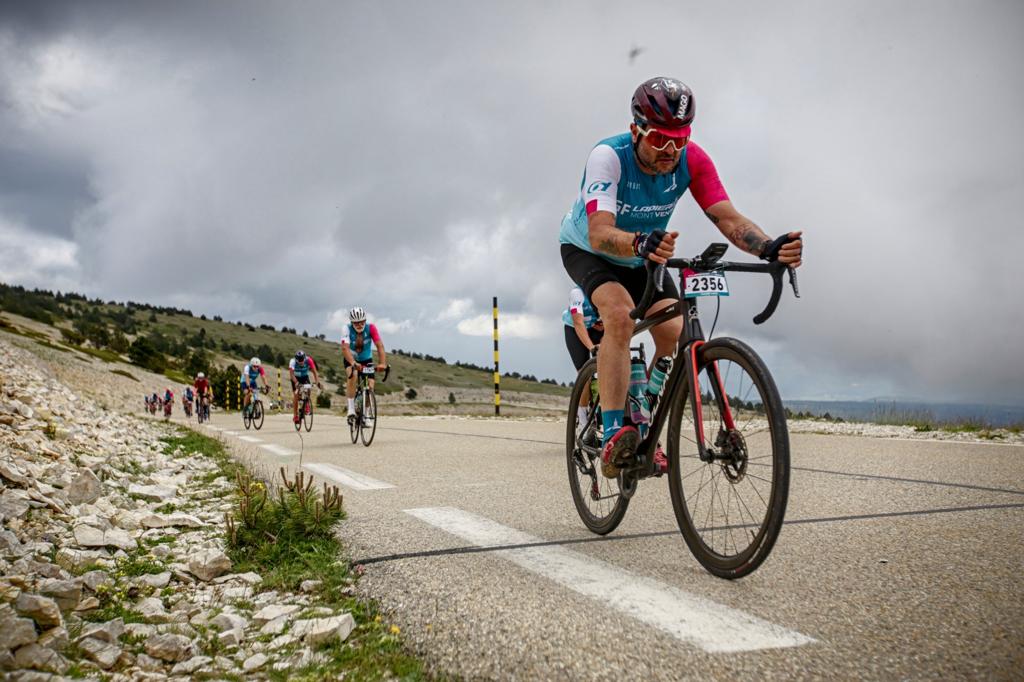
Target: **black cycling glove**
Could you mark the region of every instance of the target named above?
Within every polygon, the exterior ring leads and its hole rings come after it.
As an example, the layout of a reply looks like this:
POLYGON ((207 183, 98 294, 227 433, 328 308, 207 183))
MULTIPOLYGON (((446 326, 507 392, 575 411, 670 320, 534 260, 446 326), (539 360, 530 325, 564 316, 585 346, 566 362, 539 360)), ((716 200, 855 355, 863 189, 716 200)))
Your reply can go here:
POLYGON ((646 259, 656 252, 660 244, 667 235, 666 231, 659 229, 654 229, 650 234, 637 233, 633 241, 633 251, 636 256, 646 259))
POLYGON ((774 262, 778 260, 779 252, 783 245, 795 240, 786 234, 776 238, 766 245, 760 256, 761 259, 770 262, 774 262))

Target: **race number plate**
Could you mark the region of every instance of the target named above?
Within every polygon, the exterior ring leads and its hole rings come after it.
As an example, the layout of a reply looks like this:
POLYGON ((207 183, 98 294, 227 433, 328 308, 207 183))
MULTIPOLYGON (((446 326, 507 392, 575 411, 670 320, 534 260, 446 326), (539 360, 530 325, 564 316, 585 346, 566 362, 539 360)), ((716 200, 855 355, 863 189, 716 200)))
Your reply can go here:
POLYGON ((375 372, 375 366, 371 365, 363 365, 361 369, 361 373, 365 375, 373 375, 375 372))
POLYGON ((723 272, 709 272, 699 273, 687 272, 685 276, 684 297, 689 298, 704 296, 729 296, 727 281, 723 272))

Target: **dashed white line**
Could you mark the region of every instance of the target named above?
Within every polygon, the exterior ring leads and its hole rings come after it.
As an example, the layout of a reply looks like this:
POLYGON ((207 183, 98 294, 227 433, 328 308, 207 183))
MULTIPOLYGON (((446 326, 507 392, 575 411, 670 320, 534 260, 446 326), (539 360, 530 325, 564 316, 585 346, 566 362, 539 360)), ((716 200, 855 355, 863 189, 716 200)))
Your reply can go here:
MULTIPOLYGON (((813 638, 702 597, 636 574, 601 560, 557 546, 503 549, 500 556, 525 569, 543 576, 576 592, 600 601, 617 610, 709 652, 720 653, 791 647, 815 642, 813 638)), ((405 513, 481 547, 538 543, 544 540, 465 511, 448 507, 407 509, 405 513)))
POLYGON ((302 467, 327 479, 354 490, 371 490, 393 488, 395 486, 334 465, 322 463, 306 463, 302 467))
POLYGON ((260 443, 264 442, 261 439, 250 436, 241 435, 243 436, 239 436, 239 439, 250 443, 260 443))
POLYGON ((281 456, 291 456, 299 454, 298 452, 285 447, 273 444, 261 444, 259 447, 272 453, 273 454, 281 456))

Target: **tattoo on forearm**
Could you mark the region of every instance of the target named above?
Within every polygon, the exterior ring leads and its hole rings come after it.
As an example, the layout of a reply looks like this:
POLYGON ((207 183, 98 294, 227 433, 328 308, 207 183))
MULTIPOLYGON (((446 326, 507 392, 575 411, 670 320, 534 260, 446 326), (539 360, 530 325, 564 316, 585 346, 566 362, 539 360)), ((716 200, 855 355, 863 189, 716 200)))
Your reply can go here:
POLYGON ((718 225, 720 219, 709 212, 705 211, 705 214, 713 224, 718 225))
POLYGON ((763 250, 766 244, 770 242, 767 236, 757 226, 752 223, 745 223, 734 228, 728 236, 732 242, 749 253, 759 255, 763 250))
POLYGON ((611 254, 619 254, 619 249, 617 245, 614 240, 610 238, 606 238, 599 243, 598 247, 600 251, 611 254))

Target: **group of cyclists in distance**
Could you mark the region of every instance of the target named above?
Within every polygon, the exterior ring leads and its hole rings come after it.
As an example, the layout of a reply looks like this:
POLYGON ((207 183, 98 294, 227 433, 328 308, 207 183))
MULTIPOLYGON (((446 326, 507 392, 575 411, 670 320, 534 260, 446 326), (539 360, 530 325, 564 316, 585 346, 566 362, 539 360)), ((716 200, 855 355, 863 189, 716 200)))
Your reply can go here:
MULTIPOLYGON (((793 230, 773 239, 734 207, 707 152, 690 139, 696 112, 694 92, 684 83, 672 77, 654 77, 640 84, 632 94, 630 130, 599 141, 589 152, 576 201, 562 220, 559 235, 562 264, 573 283, 569 305, 563 315, 566 347, 577 370, 594 354, 602 387, 599 396, 602 431, 602 465, 606 476, 615 476, 618 463, 632 455, 641 437, 625 411, 630 378, 630 339, 635 325, 630 315, 646 286, 646 261, 663 264, 674 255, 679 232, 666 229, 680 198, 689 190, 703 212, 730 242, 743 251, 770 262, 778 261, 794 269, 802 263, 802 232, 793 230)), ((349 310, 349 323, 340 340, 346 374, 347 416, 352 423, 358 369, 372 363, 372 346, 376 346, 380 359, 375 369, 387 368, 386 352, 375 324, 368 324, 364 309, 357 307, 349 310)), ((289 362, 294 422, 298 422, 299 387, 312 383, 322 387, 315 360, 300 349, 289 362)), ((682 319, 676 317, 651 328, 656 350, 647 371, 649 378, 659 359, 672 357, 682 329, 682 319)), ((243 370, 240 379, 246 408, 259 384, 268 389, 260 357, 253 357, 243 370)), ((671 278, 666 278, 647 314, 655 314, 680 300, 680 293, 671 278)), ((211 393, 201 373, 188 391, 197 400, 211 393)), ((661 472, 668 466, 660 445, 654 457, 661 472)), ((154 401, 174 400, 169 388, 163 396, 153 395, 154 401)))
MULTIPOLYGON (((340 342, 346 376, 347 418, 350 423, 355 419, 355 395, 358 371, 366 365, 383 371, 387 368, 386 350, 377 327, 368 321, 363 307, 354 307, 349 312, 349 323, 342 335, 340 342), (373 348, 377 349, 378 363, 373 363, 373 348)), ((323 388, 314 358, 300 348, 289 361, 288 368, 292 392, 293 422, 297 424, 301 418, 298 411, 302 386, 316 385, 319 389, 323 388)), ((260 386, 266 394, 270 390, 261 358, 254 355, 242 369, 239 382, 243 410, 248 410, 260 386)), ((204 372, 198 372, 192 385, 185 388, 182 395, 183 408, 189 418, 194 407, 197 413, 202 409, 208 410, 213 401, 213 390, 204 372)), ((160 408, 168 419, 173 409, 174 391, 168 386, 162 394, 156 392, 145 396, 145 407, 152 415, 160 408)), ((374 380, 369 378, 369 386, 373 390, 374 380)))

